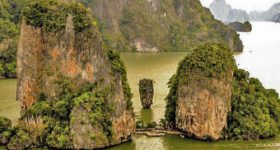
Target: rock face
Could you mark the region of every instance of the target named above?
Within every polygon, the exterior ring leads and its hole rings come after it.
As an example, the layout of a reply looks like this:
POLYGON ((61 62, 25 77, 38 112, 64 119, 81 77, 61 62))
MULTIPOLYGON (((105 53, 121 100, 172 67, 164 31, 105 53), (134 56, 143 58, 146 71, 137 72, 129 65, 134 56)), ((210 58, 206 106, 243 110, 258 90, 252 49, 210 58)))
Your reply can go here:
POLYGON ((139 91, 140 95, 141 103, 143 107, 143 108, 148 109, 150 108, 153 103, 154 88, 153 85, 154 81, 150 79, 143 79, 139 81, 139 91))
POLYGON ((165 51, 192 51, 198 44, 203 44, 210 41, 215 42, 227 43, 234 51, 242 51, 243 47, 237 33, 229 28, 219 21, 215 20, 210 11, 202 6, 199 0, 145 0, 141 1, 137 0, 99 0, 85 1, 79 0, 86 4, 89 8, 92 8, 93 14, 104 24, 102 32, 109 36, 112 41, 111 45, 124 51, 152 52, 165 51))
POLYGON ((30 5, 23 14, 17 62, 18 62, 18 75, 17 98, 21 104, 21 114, 26 124, 42 124, 42 118, 47 127, 47 142, 42 144, 52 148, 91 149, 102 148, 123 142, 129 140, 131 135, 135 129, 134 117, 130 99, 131 99, 130 89, 127 83, 126 74, 123 64, 120 60, 119 56, 112 51, 102 42, 101 37, 95 22, 88 14, 87 10, 80 5, 70 5, 54 1, 50 2, 46 1, 38 1, 30 5), (49 21, 53 21, 58 24, 50 24, 49 21), (32 18, 35 15, 38 15, 42 17, 32 18), (37 8, 44 8, 44 12, 37 8), (59 140, 64 136, 63 142, 59 140))
POLYGON ((252 30, 252 26, 250 22, 248 21, 247 21, 243 23, 239 22, 237 22, 229 23, 229 26, 233 29, 240 32, 251 32, 252 30))
POLYGON ((234 60, 229 48, 219 45, 214 45, 208 44, 198 48, 184 59, 180 64, 176 75, 171 80, 170 86, 171 88, 170 92, 167 98, 167 108, 165 116, 168 123, 173 125, 173 127, 187 133, 190 136, 203 140, 217 140, 222 137, 221 133, 227 124, 227 115, 230 110, 233 71, 234 67, 234 60))
POLYGON ((215 17, 215 18, 224 22, 234 22, 238 21, 241 22, 248 21, 249 19, 249 17, 246 11, 242 10, 232 9, 230 5, 227 4, 225 0, 214 0, 212 4, 209 7, 212 13, 215 17))
POLYGON ((207 140, 208 138, 212 140, 217 140, 221 138, 221 133, 226 125, 227 121, 227 115, 230 109, 231 88, 231 84, 229 82, 214 80, 212 80, 210 84, 213 84, 209 87, 205 88, 206 87, 201 87, 199 83, 192 83, 187 85, 179 84, 178 95, 179 95, 177 103, 178 106, 176 112, 176 127, 181 130, 186 132, 189 134, 194 135, 197 139, 207 140), (213 94, 211 90, 212 88, 217 90, 219 92, 213 94))

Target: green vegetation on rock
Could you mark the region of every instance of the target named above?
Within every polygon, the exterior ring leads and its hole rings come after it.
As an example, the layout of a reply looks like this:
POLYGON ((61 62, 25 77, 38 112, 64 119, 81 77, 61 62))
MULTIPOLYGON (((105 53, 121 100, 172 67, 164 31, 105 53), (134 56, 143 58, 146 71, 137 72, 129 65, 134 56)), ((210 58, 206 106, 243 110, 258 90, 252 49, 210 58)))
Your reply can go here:
POLYGON ((12 7, 13 1, 0 0, 0 5, 0 76, 11 78, 16 77, 16 58, 17 44, 19 32, 17 22, 13 22, 13 18, 12 7))
POLYGON ((16 133, 11 139, 9 142, 8 146, 7 144, 8 149, 17 149, 21 150, 25 149, 29 147, 33 144, 33 141, 31 135, 27 132, 21 129, 19 129, 16 133))
POLYGON ((86 4, 86 6, 91 7, 94 15, 99 19, 103 29, 102 32, 110 37, 112 40, 111 46, 123 51, 139 51, 144 50, 151 51, 155 50, 162 51, 190 51, 198 45, 210 42, 221 43, 228 43, 233 50, 242 51, 242 44, 237 33, 221 22, 216 20, 208 9, 203 7, 199 1, 200 0, 168 0, 158 1, 154 0, 148 1, 136 0, 128 1, 120 0, 122 1, 100 0, 80 0, 86 4))
POLYGON ((231 139, 244 140, 253 140, 272 137, 279 133, 280 115, 280 101, 278 93, 274 90, 265 88, 258 79, 251 78, 249 73, 245 70, 237 69, 234 74, 233 92, 232 99, 232 109, 228 116, 228 126, 225 130, 225 138, 231 139))
POLYGON ((10 140, 14 133, 14 130, 16 129, 12 128, 12 126, 11 120, 8 120, 10 119, 4 117, 0 117, 0 145, 2 145, 7 144, 10 140))
POLYGON ((27 110, 23 118, 31 118, 42 117, 43 120, 47 127, 45 134, 46 138, 46 143, 42 144, 53 148, 66 149, 72 148, 72 142, 70 128, 70 124, 71 120, 76 119, 71 117, 71 113, 74 107, 79 107, 85 108, 89 110, 88 115, 91 122, 93 126, 101 126, 105 135, 108 136, 105 138, 111 139, 113 133, 111 128, 112 124, 109 118, 109 114, 112 110, 111 109, 106 102, 109 95, 108 90, 106 90, 91 92, 96 89, 96 84, 89 84, 84 87, 76 87, 72 84, 70 79, 65 78, 58 80, 57 85, 57 89, 56 93, 59 95, 59 100, 49 101, 41 101, 36 103, 31 107, 27 110))
POLYGON ((12 126, 11 120, 8 119, 3 117, 0 117, 0 133, 1 133, 8 130, 8 129, 12 127, 12 126))
POLYGON ((90 30, 93 24, 92 19, 86 14, 89 14, 87 9, 84 7, 80 5, 74 4, 69 4, 61 3, 56 0, 37 0, 30 3, 30 4, 23 8, 23 10, 22 14, 27 24, 37 27, 43 28, 45 31, 52 32, 56 32, 65 29, 67 16, 70 14, 73 15, 74 27, 75 31, 77 32, 81 32, 85 30, 89 31, 91 34, 90 30))

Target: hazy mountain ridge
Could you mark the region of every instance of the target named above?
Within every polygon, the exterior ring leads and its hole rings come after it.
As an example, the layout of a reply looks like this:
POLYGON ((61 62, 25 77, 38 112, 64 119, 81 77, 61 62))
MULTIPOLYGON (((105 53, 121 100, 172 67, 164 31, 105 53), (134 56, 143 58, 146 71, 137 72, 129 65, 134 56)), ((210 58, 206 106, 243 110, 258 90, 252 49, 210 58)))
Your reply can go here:
POLYGON ((276 3, 269 8, 268 10, 264 11, 252 11, 248 13, 244 10, 238 9, 234 9, 228 4, 227 4, 225 0, 215 0, 209 5, 210 10, 215 17, 217 19, 222 21, 226 23, 230 22, 234 22, 239 21, 237 22, 254 21, 272 21, 277 22, 277 16, 280 12, 280 3, 276 3))
POLYGON ((225 0, 214 0, 213 2, 209 7, 212 13, 215 17, 215 18, 224 22, 232 22, 239 21, 244 22, 249 20, 249 17, 246 11, 238 9, 234 9, 229 5, 227 4, 225 0))
POLYGON ((249 14, 250 18, 250 20, 255 21, 273 21, 273 19, 276 15, 280 13, 280 3, 277 3, 275 4, 266 11, 254 11, 249 14))

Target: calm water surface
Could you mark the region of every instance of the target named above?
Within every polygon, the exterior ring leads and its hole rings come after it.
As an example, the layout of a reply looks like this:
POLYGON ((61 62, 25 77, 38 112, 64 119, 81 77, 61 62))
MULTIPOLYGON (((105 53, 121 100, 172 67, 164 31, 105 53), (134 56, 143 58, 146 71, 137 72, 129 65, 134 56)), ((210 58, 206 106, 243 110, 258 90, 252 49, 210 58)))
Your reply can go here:
MULTIPOLYGON (((165 104, 164 99, 168 92, 168 88, 166 84, 171 76, 176 72, 178 62, 185 57, 186 53, 159 53, 153 54, 143 53, 123 53, 121 56, 127 67, 128 79, 134 95, 133 100, 134 109, 138 120, 139 118, 147 122, 154 121, 158 122, 164 116, 165 104), (151 110, 142 110, 139 97, 138 86, 138 81, 143 78, 150 78, 155 80, 155 92, 154 103, 151 110)), ((253 77, 257 77, 262 81, 267 88, 274 88, 280 93, 280 37, 280 24, 277 24, 265 22, 253 22, 253 31, 250 33, 240 33, 241 38, 245 46, 244 52, 236 55, 236 59, 239 66, 249 71, 253 77)), ((153 138, 142 136, 134 136, 133 141, 110 148, 110 150, 183 150, 187 149, 202 150, 280 150, 280 136, 272 139, 255 141, 247 141, 243 142, 237 141, 204 142, 172 136, 168 136, 160 138, 153 138)), ((0 80, 0 116, 6 116, 14 120, 19 116, 19 108, 17 103, 15 100, 15 92, 16 80, 0 80)), ((0 146, 0 150, 3 150, 4 148, 0 146)))

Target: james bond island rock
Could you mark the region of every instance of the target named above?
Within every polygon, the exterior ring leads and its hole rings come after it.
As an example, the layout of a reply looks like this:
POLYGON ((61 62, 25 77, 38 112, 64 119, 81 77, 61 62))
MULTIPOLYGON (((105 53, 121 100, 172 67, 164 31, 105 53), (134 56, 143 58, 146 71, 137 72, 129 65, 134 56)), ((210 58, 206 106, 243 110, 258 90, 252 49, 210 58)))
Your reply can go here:
POLYGON ((143 79, 139 81, 139 91, 140 95, 141 103, 144 109, 149 109, 153 103, 154 90, 153 83, 154 85, 154 81, 150 79, 143 79))
POLYGON ((123 51, 155 52, 162 51, 192 51, 197 45, 204 44, 207 42, 217 42, 226 43, 230 46, 232 50, 242 51, 243 47, 238 34, 220 21, 215 20, 209 9, 203 7, 199 0, 78 0, 85 4, 88 7, 92 9, 93 13, 101 22, 103 26, 101 31, 106 35, 106 38, 112 40, 111 45, 123 51))
POLYGON ((250 22, 248 21, 247 21, 243 23, 239 22, 237 22, 229 23, 229 26, 233 29, 240 32, 251 32, 252 30, 252 26, 250 22))
POLYGON ((167 103, 165 115, 166 120, 171 127, 178 129, 197 139, 206 140, 217 140, 222 138, 222 132, 227 124, 227 115, 231 108, 232 81, 235 62, 231 50, 225 46, 217 44, 207 44, 197 48, 182 61, 180 63, 176 75, 173 76, 169 82, 170 92, 166 99, 167 103))
MULTIPOLYGON (((130 139, 131 135, 135 129, 135 123, 131 99, 132 95, 127 81, 126 72, 123 62, 120 60, 120 56, 104 43, 98 30, 98 25, 96 20, 92 18, 87 9, 80 5, 72 4, 67 4, 53 0, 38 0, 31 3, 24 8, 23 12, 17 59, 18 63, 18 75, 17 98, 21 104, 21 120, 26 128, 25 133, 21 132, 17 132, 15 136, 30 135, 32 138, 37 137, 35 141, 40 141, 39 145, 43 145, 51 148, 62 149, 93 149, 102 148, 121 143, 130 139), (31 128, 36 130, 38 126, 42 132, 35 132, 29 131, 31 128), (39 134, 34 137, 34 133, 39 134)), ((25 148, 30 147, 30 145, 25 145, 25 148)), ((32 142, 31 146, 37 145, 32 142)))

